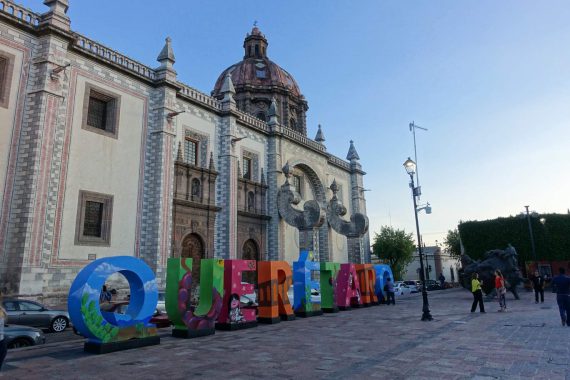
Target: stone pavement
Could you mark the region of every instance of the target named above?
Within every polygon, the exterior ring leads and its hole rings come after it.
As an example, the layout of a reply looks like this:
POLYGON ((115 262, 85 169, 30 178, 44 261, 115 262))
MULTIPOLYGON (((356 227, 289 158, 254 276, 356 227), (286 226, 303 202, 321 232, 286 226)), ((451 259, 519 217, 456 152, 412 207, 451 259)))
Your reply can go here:
POLYGON ((461 288, 430 293, 430 304, 435 321, 421 323, 421 295, 398 298, 396 306, 383 305, 343 312, 231 332, 219 331, 213 336, 188 340, 171 338, 164 329, 161 345, 97 356, 83 353, 80 340, 9 351, 6 363, 0 378, 19 379, 98 379, 121 378, 154 379, 159 377, 171 379, 194 377, 224 379, 272 378, 303 379, 379 378, 390 379, 570 379, 570 328, 561 326, 553 293, 547 293, 544 305, 535 305, 531 294, 522 290, 520 302, 508 299, 509 313, 497 313, 498 302, 486 302, 487 314, 469 313, 472 295, 461 288))

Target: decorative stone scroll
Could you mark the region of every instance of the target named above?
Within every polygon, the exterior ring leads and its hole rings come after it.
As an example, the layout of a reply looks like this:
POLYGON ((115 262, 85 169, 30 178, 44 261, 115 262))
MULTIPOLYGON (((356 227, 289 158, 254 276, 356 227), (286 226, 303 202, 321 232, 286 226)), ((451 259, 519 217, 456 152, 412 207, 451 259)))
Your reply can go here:
POLYGON ((349 261, 353 263, 364 263, 364 250, 362 244, 362 236, 368 231, 369 225, 369 221, 367 216, 361 213, 355 213, 350 216, 350 222, 342 218, 347 212, 346 207, 341 204, 337 197, 338 187, 334 179, 330 187, 334 195, 329 202, 327 209, 327 219, 331 227, 338 233, 347 237, 348 253, 349 261))
POLYGON ((325 215, 324 211, 316 200, 305 201, 303 207, 303 211, 297 209, 292 205, 297 205, 301 202, 301 198, 294 188, 289 182, 289 178, 291 174, 291 170, 288 161, 282 169, 286 178, 285 182, 281 187, 278 193, 277 200, 279 214, 288 224, 299 229, 299 247, 300 251, 311 251, 316 252, 316 229, 324 223, 325 215))

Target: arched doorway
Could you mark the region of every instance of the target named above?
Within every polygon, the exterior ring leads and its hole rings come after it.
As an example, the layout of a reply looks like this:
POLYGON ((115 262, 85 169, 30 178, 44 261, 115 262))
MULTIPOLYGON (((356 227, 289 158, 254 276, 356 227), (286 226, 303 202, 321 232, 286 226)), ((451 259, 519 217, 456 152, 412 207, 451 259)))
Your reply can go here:
MULTIPOLYGON (((259 249, 257 243, 253 239, 249 239, 245 241, 245 242, 242 248, 242 260, 252 260, 259 261, 259 249)), ((252 284, 257 284, 257 272, 250 271, 252 272, 243 272, 242 277, 242 281, 252 284)))
POLYGON ((190 233, 182 240, 181 258, 192 258, 192 288, 194 292, 199 285, 200 281, 200 275, 201 259, 204 258, 205 253, 203 241, 199 235, 194 233, 190 233))
MULTIPOLYGON (((327 202, 325 193, 325 189, 317 173, 308 165, 301 162, 292 164, 293 167, 302 171, 306 179, 309 184, 315 200, 326 210, 327 202)), ((329 246, 329 227, 326 221, 318 230, 318 261, 330 261, 329 246)))

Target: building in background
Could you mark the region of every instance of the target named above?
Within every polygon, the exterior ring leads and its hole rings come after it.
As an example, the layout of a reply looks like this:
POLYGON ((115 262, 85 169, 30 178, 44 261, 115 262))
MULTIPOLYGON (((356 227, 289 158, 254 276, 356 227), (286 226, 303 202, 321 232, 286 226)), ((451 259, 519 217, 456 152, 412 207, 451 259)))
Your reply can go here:
MULTIPOLYGON (((67 0, 44 0, 49 10, 40 14, 5 0, 0 5, 0 18, 0 290, 9 294, 49 297, 66 293, 77 271, 92 260, 113 255, 130 255, 141 258, 155 271, 160 286, 164 286, 166 261, 170 256, 195 258, 194 275, 199 278, 199 258, 214 258, 294 261, 298 255, 298 231, 281 220, 276 203, 278 189, 286 181, 281 168, 289 161, 293 183, 303 200, 315 199, 325 208, 332 195, 328 190, 334 179, 339 189, 337 196, 350 213, 366 213, 362 169, 352 141, 346 161, 328 152, 321 127, 314 139, 307 137, 306 114, 309 106, 293 76, 268 58, 268 40, 256 26, 244 40, 244 59, 220 73, 211 97, 178 80, 171 41, 168 37, 153 68, 71 30, 67 0)), ((335 232, 326 222, 317 232, 319 260, 348 262, 347 238, 335 232)), ((370 240, 366 233, 361 244, 368 249, 370 240)))
MULTIPOLYGON (((442 272, 447 282, 452 283, 458 283, 459 279, 458 272, 461 267, 460 262, 438 246, 427 246, 422 249, 424 256, 424 265, 426 272, 426 279, 439 281, 439 277, 442 272)), ((419 253, 416 249, 413 256, 413 261, 408 264, 403 280, 420 280, 420 266, 419 253)))

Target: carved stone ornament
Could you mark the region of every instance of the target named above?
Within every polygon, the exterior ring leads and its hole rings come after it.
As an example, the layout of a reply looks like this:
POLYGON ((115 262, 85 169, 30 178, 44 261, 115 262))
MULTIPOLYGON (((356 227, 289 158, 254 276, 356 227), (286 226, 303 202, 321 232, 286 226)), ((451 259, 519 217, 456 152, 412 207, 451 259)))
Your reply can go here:
POLYGON ((345 220, 341 217, 347 213, 346 207, 339 203, 336 193, 338 192, 338 187, 335 179, 329 188, 333 191, 333 196, 328 205, 327 206, 327 219, 331 227, 339 234, 349 237, 361 237, 368 231, 369 225, 369 221, 367 216, 361 213, 355 213, 350 216, 350 222, 345 220))
POLYGON ((325 217, 325 213, 317 201, 313 200, 306 201, 303 206, 303 211, 297 209, 292 206, 300 204, 301 199, 300 195, 295 190, 293 186, 289 184, 290 168, 288 162, 283 168, 283 172, 286 177, 285 185, 282 185, 278 193, 278 199, 277 199, 279 214, 288 224, 301 230, 303 230, 320 227, 324 223, 325 217))

